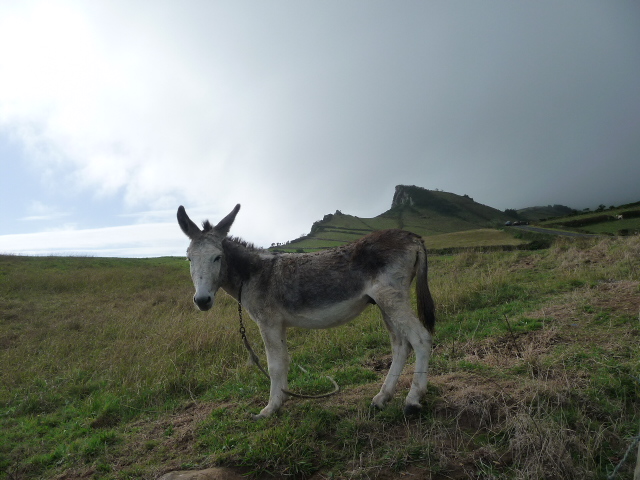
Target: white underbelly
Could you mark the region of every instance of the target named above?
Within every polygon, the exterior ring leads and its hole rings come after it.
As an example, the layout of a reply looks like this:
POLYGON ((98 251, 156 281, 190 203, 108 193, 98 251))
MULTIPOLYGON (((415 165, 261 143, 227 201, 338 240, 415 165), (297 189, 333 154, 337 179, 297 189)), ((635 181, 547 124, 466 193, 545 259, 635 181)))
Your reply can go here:
POLYGON ((366 307, 370 302, 365 298, 349 300, 313 309, 304 310, 286 315, 286 327, 296 327, 314 329, 330 328, 342 325, 357 317, 366 307))

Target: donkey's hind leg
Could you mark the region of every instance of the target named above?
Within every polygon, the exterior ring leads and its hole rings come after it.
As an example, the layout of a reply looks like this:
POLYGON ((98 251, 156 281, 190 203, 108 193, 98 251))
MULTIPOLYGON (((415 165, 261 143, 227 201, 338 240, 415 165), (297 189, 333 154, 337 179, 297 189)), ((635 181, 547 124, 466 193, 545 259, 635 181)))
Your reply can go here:
POLYGON ((374 405, 382 407, 392 396, 411 349, 415 352, 416 360, 411 388, 405 400, 405 411, 406 415, 418 413, 422 407, 421 400, 427 389, 427 374, 432 342, 431 336, 427 329, 422 325, 412 308, 409 296, 386 301, 382 299, 375 299, 379 306, 383 311, 383 318, 392 338, 393 358, 390 370, 380 392, 374 399, 374 405))
POLYGON ((372 405, 380 409, 382 409, 393 396, 399 379, 407 359, 410 352, 410 344, 404 338, 391 321, 389 316, 381 309, 384 321, 390 335, 392 350, 392 362, 390 368, 379 393, 372 399, 372 405))
POLYGON ((422 408, 421 401, 422 397, 426 394, 428 378, 428 368, 432 347, 432 337, 430 333, 414 314, 410 319, 408 337, 415 353, 416 358, 412 383, 410 391, 405 400, 405 415, 417 414, 422 408))

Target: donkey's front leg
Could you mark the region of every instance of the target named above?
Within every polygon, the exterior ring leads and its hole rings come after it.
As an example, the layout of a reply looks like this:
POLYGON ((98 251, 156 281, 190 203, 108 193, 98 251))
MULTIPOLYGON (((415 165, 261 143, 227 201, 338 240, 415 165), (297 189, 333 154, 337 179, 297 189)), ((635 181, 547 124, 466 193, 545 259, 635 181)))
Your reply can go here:
POLYGON ((289 357, 286 342, 286 329, 283 325, 264 324, 260 323, 260 328, 265 347, 271 386, 270 387, 270 395, 268 404, 259 414, 254 416, 254 419, 259 419, 267 417, 278 411, 284 402, 288 397, 284 392, 288 387, 288 381, 289 357))

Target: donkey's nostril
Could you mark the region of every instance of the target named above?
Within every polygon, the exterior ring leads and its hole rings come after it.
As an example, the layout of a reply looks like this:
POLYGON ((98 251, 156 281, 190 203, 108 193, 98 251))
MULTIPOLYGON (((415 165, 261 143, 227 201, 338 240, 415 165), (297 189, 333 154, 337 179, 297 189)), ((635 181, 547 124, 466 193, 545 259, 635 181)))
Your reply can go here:
POLYGON ((193 300, 196 305, 202 310, 210 308, 212 301, 211 296, 202 297, 194 296, 193 300))

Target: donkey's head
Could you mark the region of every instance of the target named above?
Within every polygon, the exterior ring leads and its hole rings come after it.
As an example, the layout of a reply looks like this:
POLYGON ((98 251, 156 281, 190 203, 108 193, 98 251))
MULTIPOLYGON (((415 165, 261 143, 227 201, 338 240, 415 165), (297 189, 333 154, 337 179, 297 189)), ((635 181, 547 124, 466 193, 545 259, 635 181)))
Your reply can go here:
POLYGON ((208 221, 204 222, 202 230, 189 218, 183 206, 178 207, 177 216, 178 222, 182 230, 191 240, 190 244, 187 250, 187 257, 190 262, 190 269, 193 282, 196 290, 193 301, 200 310, 205 311, 212 307, 215 294, 220 286, 225 274, 223 267, 223 248, 222 244, 230 229, 240 208, 239 204, 214 227, 208 221))

